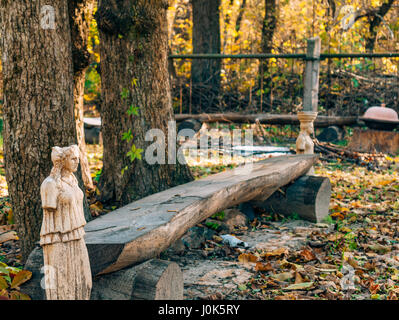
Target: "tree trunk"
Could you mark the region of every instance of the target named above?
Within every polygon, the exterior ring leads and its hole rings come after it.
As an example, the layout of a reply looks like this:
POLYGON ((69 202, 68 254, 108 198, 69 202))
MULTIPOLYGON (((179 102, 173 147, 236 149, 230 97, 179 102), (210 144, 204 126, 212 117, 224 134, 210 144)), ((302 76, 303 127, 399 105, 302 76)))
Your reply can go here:
POLYGON ((75 116, 78 143, 80 151, 80 160, 83 182, 85 187, 90 189, 94 188, 91 176, 86 151, 86 146, 84 132, 84 124, 83 120, 84 114, 84 97, 85 79, 86 71, 90 63, 90 54, 87 50, 90 20, 92 17, 94 6, 94 0, 72 0, 68 1, 72 43, 73 64, 74 72, 74 94, 75 116))
POLYGON ((143 197, 192 180, 192 176, 187 165, 168 163, 168 144, 165 140, 165 152, 166 164, 149 164, 143 159, 136 158, 132 163, 127 154, 133 146, 145 150, 150 143, 145 141, 146 132, 151 129, 161 129, 167 138, 168 121, 173 121, 173 115, 167 57, 168 47, 168 38, 166 12, 168 7, 168 0, 159 1, 129 0, 117 3, 111 0, 101 0, 96 15, 100 36, 101 71, 102 77, 102 94, 103 98, 101 110, 103 143, 104 147, 102 174, 99 183, 102 201, 122 205, 143 197), (122 140, 122 135, 130 130, 132 134, 132 139, 122 140), (136 109, 133 115, 129 115, 126 111, 136 109))
POLYGON ((382 21, 392 6, 395 0, 389 0, 385 2, 379 7, 377 14, 369 16, 369 31, 367 35, 366 36, 366 52, 371 53, 373 53, 375 46, 376 41, 377 39, 378 29, 382 22, 382 21))
POLYGON ((236 34, 234 40, 235 45, 238 41, 240 37, 240 32, 241 24, 244 14, 246 4, 246 0, 242 0, 241 6, 240 7, 238 16, 236 21, 235 28, 236 34))
POLYGON ((74 115, 73 77, 71 39, 67 2, 58 0, 37 1, 19 0, 19 1, 1 1, 2 27, 1 45, 4 79, 4 148, 6 176, 10 198, 21 243, 22 260, 25 260, 39 238, 42 219, 40 188, 42 182, 49 174, 52 166, 50 149, 54 146, 68 146, 77 142, 74 115))
MULTIPOLYGON (((192 37, 193 47, 193 53, 221 53, 220 25, 220 13, 219 8, 221 4, 221 0, 192 0, 193 16, 193 33, 192 37)), ((194 59, 192 62, 192 68, 191 72, 193 88, 193 94, 195 97, 195 91, 200 89, 202 87, 208 87, 217 95, 220 88, 220 79, 221 63, 220 59, 194 59)))
MULTIPOLYGON (((274 33, 277 25, 277 5, 276 0, 265 0, 265 17, 262 24, 261 52, 267 54, 272 53, 274 33)), ((266 58, 265 60, 261 60, 260 65, 259 71, 260 77, 259 87, 265 87, 270 80, 270 75, 268 75, 268 61, 266 58), (261 85, 261 81, 263 81, 263 85, 261 85)))

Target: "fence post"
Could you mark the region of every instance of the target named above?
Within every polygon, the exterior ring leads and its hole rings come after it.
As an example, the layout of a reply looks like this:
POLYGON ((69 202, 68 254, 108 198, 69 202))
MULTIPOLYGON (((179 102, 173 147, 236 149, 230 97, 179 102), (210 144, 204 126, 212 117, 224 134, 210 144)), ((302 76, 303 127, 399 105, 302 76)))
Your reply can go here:
POLYGON ((307 44, 306 64, 304 86, 303 111, 310 111, 317 112, 318 108, 318 102, 319 80, 320 56, 320 49, 321 45, 319 36, 317 37, 308 39, 307 44))
MULTIPOLYGON (((298 113, 298 118, 300 122, 300 132, 296 142, 296 150, 297 154, 314 154, 314 144, 310 135, 314 133, 314 127, 313 123, 317 116, 318 104, 319 78, 320 56, 320 47, 321 45, 319 36, 317 37, 308 39, 307 44, 306 64, 304 82, 303 111, 298 113)), ((314 174, 313 166, 307 174, 314 174)))

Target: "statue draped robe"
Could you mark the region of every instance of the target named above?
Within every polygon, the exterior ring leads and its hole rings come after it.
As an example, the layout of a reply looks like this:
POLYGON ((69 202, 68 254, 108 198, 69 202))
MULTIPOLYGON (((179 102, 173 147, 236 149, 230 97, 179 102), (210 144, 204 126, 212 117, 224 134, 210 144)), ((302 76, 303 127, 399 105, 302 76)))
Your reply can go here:
POLYGON ((83 193, 78 186, 76 179, 72 174, 72 181, 67 181, 62 178, 58 186, 56 181, 50 176, 45 179, 41 186, 42 206, 44 210, 43 215, 43 219, 40 236, 40 244, 43 248, 45 272, 45 283, 47 300, 89 300, 91 291, 92 283, 89 258, 86 245, 84 241, 85 232, 83 227, 86 223, 83 211, 83 193))

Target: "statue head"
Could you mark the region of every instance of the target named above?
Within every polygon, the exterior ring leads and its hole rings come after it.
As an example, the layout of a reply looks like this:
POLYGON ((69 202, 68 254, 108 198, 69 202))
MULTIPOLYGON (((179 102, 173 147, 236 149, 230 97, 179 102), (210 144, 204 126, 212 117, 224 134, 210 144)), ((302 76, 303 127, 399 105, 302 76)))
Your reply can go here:
MULTIPOLYGON (((77 145, 70 145, 72 146, 61 148, 56 146, 52 148, 51 159, 53 163, 53 167, 51 171, 50 176, 56 181, 58 189, 62 190, 61 178, 63 172, 67 172, 71 173, 76 172, 79 162, 79 149, 77 145)), ((76 180, 73 174, 74 180, 76 180)))
POLYGON ((70 145, 72 146, 61 148, 56 146, 52 148, 51 158, 55 169, 56 168, 59 170, 63 169, 71 172, 75 172, 77 170, 79 162, 79 149, 77 145, 70 145))
POLYGON ((301 131, 305 131, 306 133, 310 135, 313 134, 314 130, 314 126, 312 121, 303 121, 300 123, 300 127, 301 131))

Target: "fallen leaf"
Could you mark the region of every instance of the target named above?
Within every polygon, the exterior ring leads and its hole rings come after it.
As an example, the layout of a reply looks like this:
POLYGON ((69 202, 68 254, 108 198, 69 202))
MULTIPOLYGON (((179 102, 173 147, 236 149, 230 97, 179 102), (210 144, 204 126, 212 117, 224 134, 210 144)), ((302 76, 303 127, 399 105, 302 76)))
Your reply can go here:
POLYGON ((305 249, 300 252, 300 256, 302 257, 304 261, 308 262, 309 261, 315 260, 316 258, 316 257, 312 251, 308 249, 305 249))
POLYGON ((258 261, 258 257, 252 254, 248 253, 243 253, 239 255, 238 260, 239 262, 244 263, 248 263, 252 262, 253 263, 258 261))
POLYGON ((31 299, 28 295, 18 291, 12 291, 9 295, 10 300, 31 300, 31 299))
POLYGON ((283 255, 288 254, 288 249, 283 247, 274 250, 270 252, 266 252, 261 254, 261 257, 267 258, 271 257, 275 257, 283 255))
POLYGON ((255 266, 255 270, 258 271, 269 271, 273 270, 273 268, 271 264, 269 263, 266 264, 261 262, 257 262, 255 266))
POLYGON ((6 289, 2 289, 2 291, 0 288, 0 300, 10 300, 9 297, 8 293, 6 289))
POLYGON ((288 287, 283 288, 283 290, 302 290, 311 288, 313 286, 314 282, 304 282, 302 283, 289 285, 288 287))
POLYGON ((5 289, 9 288, 8 287, 8 284, 6 279, 2 276, 0 276, 0 290, 5 289))
POLYGON ((304 280, 298 271, 297 273, 296 271, 295 276, 295 282, 293 283, 298 284, 299 284, 304 282, 304 280))
POLYGON ((371 245, 367 245, 366 248, 371 250, 380 254, 384 254, 390 251, 391 251, 391 247, 387 246, 385 246, 378 244, 375 244, 371 245))
POLYGON ((3 243, 12 240, 18 240, 18 237, 15 231, 11 231, 0 234, 0 243, 3 243))
POLYGON ((246 284, 242 284, 238 286, 238 289, 241 291, 247 290, 247 288, 246 284))
POLYGON ((344 236, 345 235, 338 233, 334 233, 336 234, 330 234, 327 236, 327 240, 329 241, 333 241, 334 242, 339 240, 343 238, 344 236))
POLYGON ((292 271, 290 272, 286 272, 273 275, 271 277, 276 280, 281 281, 285 281, 294 278, 295 274, 296 273, 292 271))
POLYGON ((372 281, 369 287, 370 294, 373 295, 377 294, 378 290, 379 292, 380 286, 379 284, 376 284, 373 282, 372 281))
POLYGON ((13 289, 20 286, 22 284, 29 280, 32 276, 32 272, 25 270, 21 270, 13 279, 11 284, 11 288, 13 288, 13 289))

